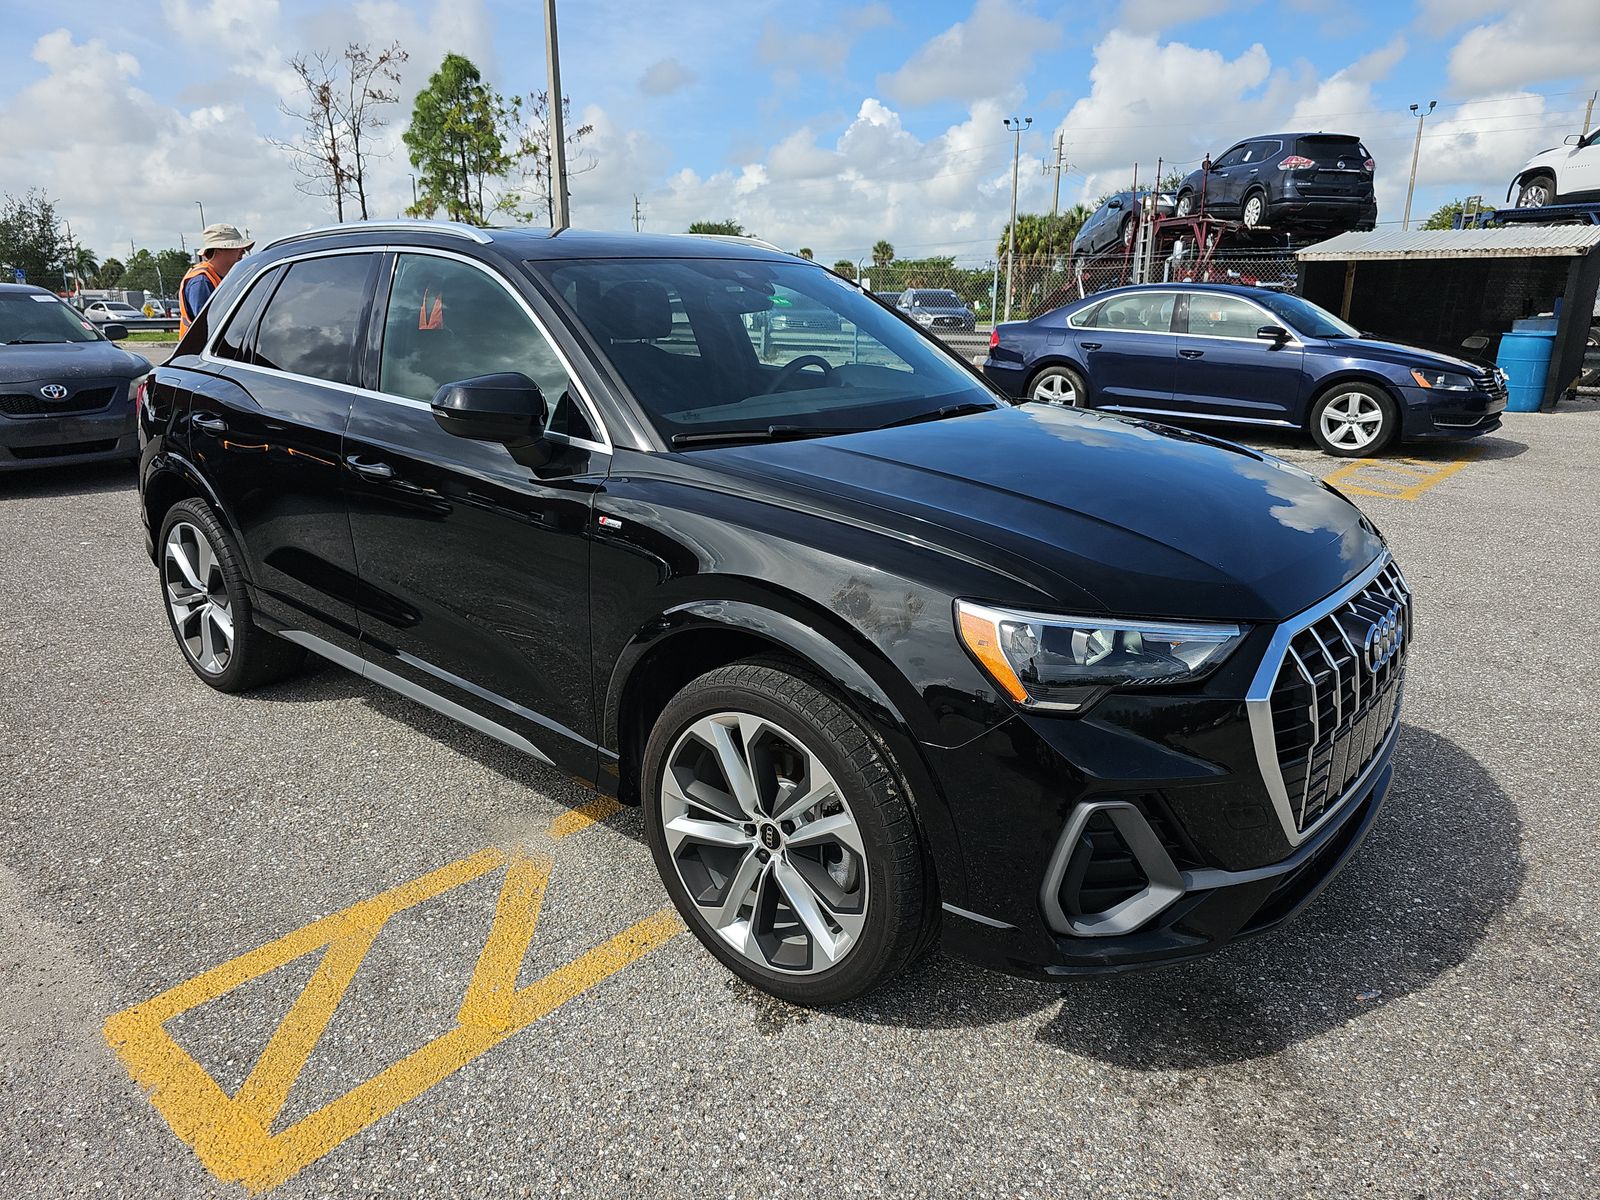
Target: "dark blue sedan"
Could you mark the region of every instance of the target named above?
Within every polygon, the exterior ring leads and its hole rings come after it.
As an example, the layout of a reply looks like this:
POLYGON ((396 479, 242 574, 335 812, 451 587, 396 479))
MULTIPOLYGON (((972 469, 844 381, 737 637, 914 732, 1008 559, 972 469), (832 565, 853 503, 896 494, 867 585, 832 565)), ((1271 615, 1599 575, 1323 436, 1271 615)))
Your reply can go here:
POLYGON ((982 369, 989 380, 1014 399, 1044 401, 1160 418, 1306 430, 1325 452, 1341 456, 1370 456, 1391 442, 1471 437, 1498 428, 1506 401, 1505 378, 1498 370, 1411 346, 1370 338, 1321 308, 1295 296, 1239 285, 1140 285, 1102 292, 1027 321, 998 326, 982 369))

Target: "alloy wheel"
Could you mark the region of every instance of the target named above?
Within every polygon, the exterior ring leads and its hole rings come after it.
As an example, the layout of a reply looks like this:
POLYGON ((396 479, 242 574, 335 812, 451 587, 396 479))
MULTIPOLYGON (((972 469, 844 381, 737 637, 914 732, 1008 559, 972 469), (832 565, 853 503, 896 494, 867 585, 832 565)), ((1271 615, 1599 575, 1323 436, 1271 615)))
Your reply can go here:
POLYGON ((1190 215, 1192 207, 1192 197, 1186 194, 1179 197, 1175 205, 1174 215, 1178 217, 1186 217, 1190 215))
POLYGON ((1041 376, 1034 384, 1029 399, 1075 407, 1080 403, 1077 391, 1070 376, 1052 373, 1041 376))
POLYGON ((1358 450, 1371 446, 1381 434, 1385 415, 1378 401, 1365 393, 1350 392, 1337 395, 1323 407, 1320 417, 1321 431, 1328 442, 1341 449, 1358 450))
POLYGON ((189 522, 176 522, 167 534, 163 556, 163 580, 174 626, 186 653, 201 671, 213 675, 223 673, 232 659, 234 643, 233 616, 221 564, 205 534, 189 522))
POLYGON ((677 876, 702 919, 735 951, 762 968, 791 975, 815 974, 839 964, 859 943, 866 920, 868 889, 864 841, 847 799, 817 755, 794 733, 752 713, 722 711, 698 720, 679 737, 666 759, 660 792, 663 833, 677 876))

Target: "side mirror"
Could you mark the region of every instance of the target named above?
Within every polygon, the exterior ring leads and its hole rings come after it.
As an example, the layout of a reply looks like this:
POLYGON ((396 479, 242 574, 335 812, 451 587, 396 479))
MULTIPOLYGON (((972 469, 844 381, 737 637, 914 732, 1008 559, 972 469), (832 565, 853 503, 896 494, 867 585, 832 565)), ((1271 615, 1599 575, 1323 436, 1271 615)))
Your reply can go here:
POLYGON ((1568 134, 1564 140, 1565 145, 1573 146, 1581 144, 1582 136, 1578 134, 1568 134))
POLYGON ((106 339, 114 341, 127 339, 129 332, 125 325, 118 323, 105 323, 100 326, 100 331, 106 339))
POLYGON ((1260 326, 1256 332, 1256 339, 1271 341, 1276 345, 1287 341, 1290 335, 1287 329, 1281 326, 1273 324, 1260 326))
POLYGON ((435 396, 430 407, 441 429, 455 436, 515 446, 530 444, 543 436, 548 420, 546 402, 537 384, 519 371, 480 376, 442 385, 435 396))
POLYGON ((1113 196, 1107 203, 1107 207, 1111 209, 1119 209, 1123 207, 1121 199, 1113 196))

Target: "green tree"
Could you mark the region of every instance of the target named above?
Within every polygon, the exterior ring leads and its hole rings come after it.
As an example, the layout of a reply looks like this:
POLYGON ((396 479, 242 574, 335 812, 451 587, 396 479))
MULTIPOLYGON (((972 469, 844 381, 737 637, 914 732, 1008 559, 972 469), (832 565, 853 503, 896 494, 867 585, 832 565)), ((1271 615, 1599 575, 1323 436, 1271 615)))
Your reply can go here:
POLYGON ((77 246, 68 248, 68 266, 71 273, 81 285, 93 286, 97 281, 101 267, 93 251, 86 247, 77 246))
POLYGON ((176 297, 179 282, 192 264, 191 256, 180 249, 165 249, 156 254, 156 262, 165 296, 176 297))
MULTIPOLYGON (((146 291, 160 295, 161 284, 165 282, 159 272, 157 257, 147 249, 140 249, 128 260, 118 285, 122 289, 132 291, 146 291)), ((176 279, 171 285, 176 288, 176 279)))
POLYGON ((1455 227, 1455 220, 1459 215, 1471 219, 1485 210, 1480 198, 1474 197, 1466 200, 1460 199, 1453 200, 1443 205, 1435 211, 1420 228, 1427 230, 1447 230, 1455 227))
POLYGON ((872 247, 872 259, 875 268, 882 268, 887 266, 894 260, 895 254, 893 245, 886 240, 881 239, 872 247))
POLYGON ((808 247, 801 247, 798 252, 799 256, 808 261, 812 261, 815 257, 812 248, 808 247))
POLYGON ((739 222, 730 218, 725 220, 717 221, 702 220, 691 223, 686 232, 693 234, 708 234, 734 236, 751 236, 739 222))
POLYGON ((37 190, 29 190, 18 197, 7 193, 0 202, 0 267, 4 267, 3 282, 12 282, 14 269, 22 269, 27 282, 47 287, 59 287, 68 250, 61 232, 53 203, 37 190))
MULTIPOLYGON (((1046 214, 1018 213, 1016 251, 1018 264, 1054 265, 1056 261, 1069 253, 1072 241, 1090 213, 1081 206, 1053 216, 1046 214)), ((1001 232, 997 247, 997 253, 1003 263, 1009 251, 1010 227, 1008 222, 1001 232)))
POLYGON ((484 82, 478 68, 463 56, 449 52, 415 101, 411 122, 403 136, 411 163, 419 172, 419 197, 408 211, 414 216, 433 216, 442 208, 450 219, 483 225, 500 204, 492 185, 507 176, 515 162, 507 147, 507 137, 520 118, 520 101, 514 98, 509 104, 484 82))
POLYGON ((125 267, 122 261, 114 257, 109 257, 101 262, 95 274, 96 283, 103 288, 114 288, 118 286, 125 272, 125 267))
POLYGON ((856 265, 849 260, 838 260, 832 265, 832 269, 835 273, 853 281, 857 278, 856 265))

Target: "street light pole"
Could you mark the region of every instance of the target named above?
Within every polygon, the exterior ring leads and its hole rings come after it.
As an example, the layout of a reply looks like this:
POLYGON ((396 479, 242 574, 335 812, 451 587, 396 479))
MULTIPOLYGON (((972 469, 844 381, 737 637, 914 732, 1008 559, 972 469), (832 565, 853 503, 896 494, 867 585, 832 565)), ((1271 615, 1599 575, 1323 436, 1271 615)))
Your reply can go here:
POLYGON ((563 113, 563 96, 560 83, 556 9, 554 0, 544 0, 550 97, 548 126, 550 137, 550 181, 552 204, 552 231, 567 228, 570 223, 567 189, 567 177, 563 113))
POLYGON ((1409 108, 1411 113, 1417 117, 1418 123, 1402 225, 1403 230, 1409 230, 1412 202, 1420 150, 1420 143, 1425 119, 1436 108, 1437 100, 1430 100, 1426 110, 1421 110, 1419 104, 1411 104, 1409 108))
POLYGON ((418 206, 418 197, 416 175, 413 173, 409 175, 411 183, 411 187, 413 199, 412 209, 416 210, 418 206))
POLYGON ((195 203, 199 209, 202 231, 206 228, 206 222, 203 205, 198 199, 195 203))
POLYGON ((1014 146, 1011 200, 1011 217, 1009 227, 1007 277, 1007 290, 1004 319, 1010 321, 1013 300, 1018 184, 1018 172, 1020 156, 1020 136, 1022 131, 1032 125, 1032 118, 1007 117, 1004 121, 1005 127, 1014 134, 1014 146))

